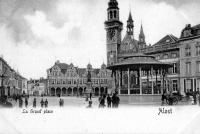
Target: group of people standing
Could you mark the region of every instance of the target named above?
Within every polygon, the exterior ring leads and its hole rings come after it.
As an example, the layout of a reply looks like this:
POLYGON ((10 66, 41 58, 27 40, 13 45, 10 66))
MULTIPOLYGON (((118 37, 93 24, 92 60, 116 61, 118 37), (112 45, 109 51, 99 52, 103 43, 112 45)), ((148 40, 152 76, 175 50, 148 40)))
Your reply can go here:
MULTIPOLYGON (((43 97, 40 102, 42 109, 43 107, 47 108, 48 106, 48 102, 47 98, 44 102, 43 97)), ((33 103, 33 107, 36 108, 36 103, 37 105, 36 98, 34 98, 33 103)))
MULTIPOLYGON (((25 97, 24 102, 23 100, 22 98, 19 98, 19 107, 22 108, 23 107, 23 101, 25 105, 26 109, 28 106, 29 100, 28 102, 29 98, 27 97, 25 97)), ((47 108, 48 106, 48 102, 47 98, 44 102, 43 97, 40 102, 42 109, 43 107, 47 108)), ((37 104, 36 98, 34 98, 33 101, 33 108, 36 108, 37 104)))
POLYGON ((115 92, 112 96, 112 98, 109 94, 105 95, 101 95, 99 98, 99 108, 104 108, 106 105, 105 106, 105 101, 107 101, 107 106, 109 108, 114 107, 112 108, 117 108, 119 106, 120 100, 119 95, 118 97, 116 93, 115 92))

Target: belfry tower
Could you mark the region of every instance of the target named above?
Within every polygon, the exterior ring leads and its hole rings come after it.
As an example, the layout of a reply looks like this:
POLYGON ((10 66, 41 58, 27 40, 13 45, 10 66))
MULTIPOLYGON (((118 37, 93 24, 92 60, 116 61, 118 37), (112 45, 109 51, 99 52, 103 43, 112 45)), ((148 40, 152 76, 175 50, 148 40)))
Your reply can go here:
POLYGON ((107 15, 107 19, 104 24, 105 24, 106 33, 106 37, 107 41, 106 40, 107 50, 107 66, 113 65, 113 64, 117 62, 117 55, 119 47, 121 43, 121 32, 123 28, 123 24, 119 19, 119 11, 118 4, 117 0, 111 0, 108 2, 107 15))

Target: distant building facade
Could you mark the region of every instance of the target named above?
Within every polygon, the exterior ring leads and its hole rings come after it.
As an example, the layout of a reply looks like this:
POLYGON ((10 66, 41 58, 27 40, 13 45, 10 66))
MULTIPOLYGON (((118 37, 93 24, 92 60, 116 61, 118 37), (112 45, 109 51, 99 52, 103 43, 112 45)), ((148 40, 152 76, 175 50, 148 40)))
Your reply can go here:
POLYGON ((47 70, 47 86, 48 94, 52 96, 60 95, 63 96, 73 96, 82 95, 86 92, 88 76, 88 72, 91 76, 91 80, 92 92, 95 95, 99 95, 104 93, 108 93, 109 91, 112 87, 111 73, 110 71, 106 69, 106 65, 104 64, 103 63, 100 69, 93 68, 91 64, 87 64, 87 68, 80 68, 75 66, 71 63, 72 64, 60 63, 58 60, 52 67, 47 70))
POLYGON ((181 36, 179 42, 181 44, 180 47, 180 83, 182 91, 182 92, 195 91, 199 90, 200 88, 200 24, 192 27, 189 23, 182 31, 181 36))
POLYGON ((47 93, 47 79, 41 78, 39 79, 33 79, 29 80, 27 85, 28 89, 27 92, 29 95, 33 95, 37 96, 46 95, 47 93))
POLYGON ((0 85, 0 96, 4 95, 8 96, 8 97, 13 95, 14 94, 23 94, 21 93, 25 90, 27 90, 26 83, 27 79, 23 77, 17 72, 9 66, 7 62, 1 57, 0 58, 0 82, 1 80, 0 85))

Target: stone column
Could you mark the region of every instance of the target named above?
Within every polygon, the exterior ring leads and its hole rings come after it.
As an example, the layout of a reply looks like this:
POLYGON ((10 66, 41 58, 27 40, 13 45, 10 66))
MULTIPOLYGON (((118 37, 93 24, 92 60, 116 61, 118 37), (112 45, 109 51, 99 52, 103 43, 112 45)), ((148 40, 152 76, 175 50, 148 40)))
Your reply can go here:
POLYGON ((147 90, 149 90, 149 70, 145 71, 147 72, 147 90))
POLYGON ((153 91, 153 87, 154 89, 153 84, 153 67, 151 65, 151 76, 152 88, 152 94, 154 94, 153 91))
POLYGON ((121 84, 121 69, 118 73, 119 77, 119 89, 118 93, 120 96, 121 84))
POLYGON ((142 85, 141 72, 141 67, 139 67, 139 78, 140 90, 140 95, 142 95, 142 85))
POLYGON ((195 82, 195 78, 193 78, 193 91, 196 91, 195 82))
POLYGON ((114 71, 114 89, 116 92, 116 71, 114 71))
POLYGON ((128 76, 128 95, 130 95, 130 71, 129 67, 127 72, 128 76))
POLYGON ((101 90, 101 86, 99 86, 99 96, 101 95, 100 88, 101 90))
POLYGON ((156 88, 156 92, 158 89, 157 82, 157 78, 158 70, 155 70, 156 80, 156 84, 155 82, 156 88))

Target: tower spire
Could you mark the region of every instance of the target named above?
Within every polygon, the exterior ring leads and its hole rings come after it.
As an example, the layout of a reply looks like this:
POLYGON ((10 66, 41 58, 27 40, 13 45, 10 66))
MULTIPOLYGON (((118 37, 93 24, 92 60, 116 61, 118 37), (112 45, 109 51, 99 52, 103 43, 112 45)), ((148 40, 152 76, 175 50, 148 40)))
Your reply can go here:
POLYGON ((143 29, 142 23, 141 21, 141 25, 139 37, 145 37, 143 29))
POLYGON ((141 25, 139 37, 139 41, 142 43, 145 43, 145 37, 143 29, 142 21, 141 20, 141 25))
POLYGON ((134 26, 133 22, 135 21, 133 21, 131 11, 129 11, 129 16, 127 22, 127 32, 129 35, 133 35, 133 30, 134 26))

